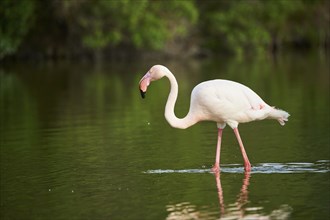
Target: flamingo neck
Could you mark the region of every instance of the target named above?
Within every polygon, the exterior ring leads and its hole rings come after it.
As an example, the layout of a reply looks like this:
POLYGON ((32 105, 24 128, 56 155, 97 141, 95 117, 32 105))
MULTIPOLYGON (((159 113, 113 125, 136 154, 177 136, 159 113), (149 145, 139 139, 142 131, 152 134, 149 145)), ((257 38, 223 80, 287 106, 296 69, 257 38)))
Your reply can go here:
POLYGON ((169 79, 170 83, 170 87, 171 87, 170 91, 165 108, 165 117, 168 122, 171 126, 176 128, 185 129, 191 126, 196 123, 196 122, 189 110, 188 114, 183 118, 177 118, 174 111, 175 105, 178 95, 178 84, 176 79, 173 74, 169 71, 164 75, 169 79))

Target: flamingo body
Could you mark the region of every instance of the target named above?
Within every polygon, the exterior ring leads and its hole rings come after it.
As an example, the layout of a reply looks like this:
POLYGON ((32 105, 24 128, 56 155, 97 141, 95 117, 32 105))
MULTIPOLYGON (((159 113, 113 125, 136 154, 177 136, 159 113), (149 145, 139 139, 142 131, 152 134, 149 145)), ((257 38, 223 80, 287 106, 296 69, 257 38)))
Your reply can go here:
POLYGON ((174 111, 175 104, 178 94, 178 84, 173 74, 165 66, 159 65, 154 65, 140 81, 140 89, 143 99, 148 87, 152 81, 158 80, 165 76, 170 80, 171 88, 165 108, 165 118, 172 127, 183 129, 187 128, 200 121, 213 121, 217 123, 218 131, 218 139, 216 155, 216 161, 212 171, 219 171, 221 142, 222 136, 222 131, 227 124, 233 129, 240 146, 244 161, 245 170, 250 172, 251 166, 237 128, 239 123, 244 123, 256 120, 271 119, 277 119, 282 126, 288 120, 289 114, 282 110, 270 106, 261 99, 253 90, 242 84, 233 81, 220 79, 207 81, 198 84, 193 90, 191 94, 190 106, 188 114, 183 118, 176 118, 174 111))
POLYGON ((265 119, 273 109, 267 104, 253 91, 249 88, 239 83, 228 80, 211 80, 198 84, 193 90, 191 96, 191 101, 189 113, 193 114, 200 120, 214 121, 221 125, 227 124, 232 128, 237 127, 239 123, 243 123, 252 121, 265 119))

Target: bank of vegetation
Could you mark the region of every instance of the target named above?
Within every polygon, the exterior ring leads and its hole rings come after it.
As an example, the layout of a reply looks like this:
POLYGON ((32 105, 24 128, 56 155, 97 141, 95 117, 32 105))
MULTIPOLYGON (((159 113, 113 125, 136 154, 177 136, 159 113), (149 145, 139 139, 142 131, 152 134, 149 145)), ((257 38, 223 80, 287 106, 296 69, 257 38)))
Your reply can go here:
POLYGON ((322 49, 329 48, 330 1, 325 0, 158 0, 14 0, 0 0, 0 59, 75 59, 88 58, 93 59, 134 57, 143 55, 148 56, 160 55, 184 57, 189 56, 209 56, 223 53, 238 56, 251 55, 274 54, 283 49, 309 49, 313 48, 322 49))

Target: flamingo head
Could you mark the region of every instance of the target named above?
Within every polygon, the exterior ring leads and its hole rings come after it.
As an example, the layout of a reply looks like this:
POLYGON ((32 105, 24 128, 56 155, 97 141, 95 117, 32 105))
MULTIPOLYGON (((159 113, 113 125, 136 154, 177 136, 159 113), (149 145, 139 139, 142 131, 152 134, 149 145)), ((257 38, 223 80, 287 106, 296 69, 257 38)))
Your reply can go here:
POLYGON ((170 71, 164 66, 160 65, 154 65, 142 78, 139 83, 139 87, 141 94, 142 98, 145 98, 145 95, 148 87, 152 81, 155 81, 160 79, 165 76, 166 72, 166 71, 170 71))

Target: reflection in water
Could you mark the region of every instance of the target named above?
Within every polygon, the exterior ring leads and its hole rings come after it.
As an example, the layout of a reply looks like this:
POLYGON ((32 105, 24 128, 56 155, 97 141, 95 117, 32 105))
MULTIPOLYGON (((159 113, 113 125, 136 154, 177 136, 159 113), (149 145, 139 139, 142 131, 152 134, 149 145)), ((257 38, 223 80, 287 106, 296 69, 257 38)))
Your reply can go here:
POLYGON ((222 185, 221 184, 220 173, 215 173, 215 176, 218 193, 221 217, 224 217, 228 215, 231 217, 236 216, 240 218, 244 217, 245 213, 245 205, 248 201, 248 187, 251 175, 250 172, 245 172, 242 186, 236 202, 235 204, 236 206, 237 207, 226 210, 225 207, 223 195, 222 185))
POLYGON ((239 194, 238 194, 236 202, 227 206, 225 204, 221 182, 220 173, 215 173, 215 177, 217 189, 220 211, 220 219, 217 216, 219 212, 209 210, 204 208, 200 208, 188 202, 185 202, 172 205, 167 205, 167 210, 169 213, 167 220, 179 220, 202 219, 214 219, 229 220, 238 219, 263 220, 274 219, 283 220, 288 219, 292 211, 291 207, 287 205, 282 205, 277 209, 272 211, 269 215, 262 213, 263 207, 247 207, 248 199, 248 187, 250 182, 251 172, 245 172, 241 189, 239 194))
POLYGON ((198 210, 196 206, 191 204, 188 202, 182 202, 184 203, 180 203, 173 205, 167 205, 167 211, 170 212, 166 220, 182 220, 201 219, 212 219, 214 218, 212 213, 211 213, 206 210, 198 210))

